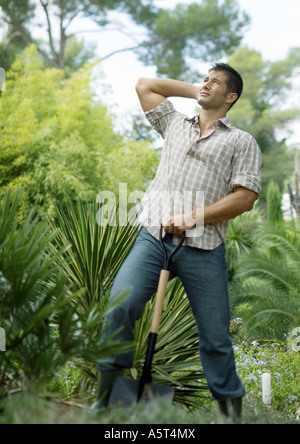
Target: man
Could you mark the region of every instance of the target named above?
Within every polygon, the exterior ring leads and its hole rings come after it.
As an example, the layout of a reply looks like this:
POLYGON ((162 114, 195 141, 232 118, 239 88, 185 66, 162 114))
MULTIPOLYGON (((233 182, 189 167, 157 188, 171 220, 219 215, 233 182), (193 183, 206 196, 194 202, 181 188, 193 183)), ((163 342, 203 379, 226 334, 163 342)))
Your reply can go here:
MULTIPOLYGON (((151 209, 162 202, 155 201, 165 189, 168 193, 181 192, 184 197, 186 191, 193 193, 203 190, 204 200, 201 208, 195 207, 184 213, 174 213, 161 222, 166 233, 165 242, 169 251, 183 232, 190 233, 171 265, 172 276, 178 276, 184 285, 198 327, 200 343, 200 353, 203 369, 214 400, 218 401, 221 409, 227 415, 233 410, 235 417, 240 416, 244 388, 236 373, 232 343, 229 333, 230 316, 225 248, 225 241, 229 220, 252 209, 261 189, 260 180, 261 155, 259 147, 251 135, 232 126, 226 114, 239 98, 244 85, 241 76, 229 65, 218 63, 213 66, 201 86, 197 86, 174 80, 162 79, 139 79, 136 88, 141 105, 149 121, 164 139, 161 161, 154 179, 146 193, 143 201, 144 209, 140 218, 143 228, 133 249, 119 271, 112 289, 111 297, 131 287, 128 298, 110 314, 108 333, 112 332, 122 325, 124 330, 118 336, 121 341, 132 340, 135 321, 141 316, 145 305, 155 291, 163 261, 163 255, 159 241, 159 226, 151 220, 151 209), (171 96, 195 99, 202 108, 199 116, 190 119, 177 111, 169 100, 171 96), (204 230, 194 231, 204 222, 204 230)), ((99 363, 99 368, 102 372, 99 393, 102 397, 101 406, 107 403, 110 391, 119 369, 132 367, 133 353, 128 353, 99 363)))

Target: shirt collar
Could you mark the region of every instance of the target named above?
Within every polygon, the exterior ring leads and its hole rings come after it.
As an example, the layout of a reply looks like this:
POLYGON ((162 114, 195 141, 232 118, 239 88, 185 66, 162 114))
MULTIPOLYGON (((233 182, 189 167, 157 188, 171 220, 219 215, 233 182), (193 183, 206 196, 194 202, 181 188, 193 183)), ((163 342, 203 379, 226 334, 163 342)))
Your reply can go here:
POLYGON ((229 128, 233 128, 232 127, 230 120, 228 116, 225 117, 217 120, 214 122, 222 122, 223 125, 229 128))
MULTIPOLYGON (((220 122, 225 126, 229 128, 233 128, 232 127, 230 120, 228 116, 226 116, 226 117, 218 119, 215 121, 214 122, 214 127, 216 127, 220 124, 217 122, 220 122)), ((186 118, 187 121, 193 124, 199 123, 198 122, 198 115, 191 118, 186 118)))

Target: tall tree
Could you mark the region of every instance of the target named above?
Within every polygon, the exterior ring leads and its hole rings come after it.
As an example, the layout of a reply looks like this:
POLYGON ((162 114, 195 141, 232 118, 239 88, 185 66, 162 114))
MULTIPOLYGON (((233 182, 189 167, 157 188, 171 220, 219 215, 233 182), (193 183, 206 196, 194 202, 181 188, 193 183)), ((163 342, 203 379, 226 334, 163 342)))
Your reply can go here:
MULTIPOLYGON (((66 62, 66 49, 68 41, 72 36, 70 29, 71 24, 76 20, 82 18, 90 18, 99 26, 99 30, 106 28, 112 21, 111 11, 118 11, 126 14, 138 25, 142 26, 143 32, 143 37, 132 36, 135 45, 128 48, 121 48, 110 54, 100 54, 104 57, 108 57, 119 51, 133 50, 144 63, 156 65, 159 74, 166 75, 176 78, 190 78, 195 71, 192 66, 196 61, 217 58, 233 51, 240 43, 243 36, 243 31, 249 20, 248 16, 241 11, 236 0, 204 0, 188 4, 179 4, 173 9, 161 9, 156 6, 154 0, 0 0, 0 7, 2 14, 2 20, 9 26, 11 40, 13 34, 23 39, 26 44, 36 44, 40 54, 48 65, 64 70, 66 62), (42 44, 34 38, 33 32, 37 17, 44 17, 41 25, 45 25, 47 32, 47 45, 42 44)), ((125 32, 124 27, 120 27, 118 32, 125 32)), ((103 38, 103 48, 106 42, 103 38)))
POLYGON ((159 155, 156 150, 149 148, 149 142, 130 141, 114 131, 112 118, 109 114, 107 108, 94 98, 95 92, 91 86, 91 67, 88 66, 79 70, 69 79, 63 79, 63 71, 51 68, 45 69, 35 47, 31 45, 22 55, 18 56, 7 76, 7 89, 10 94, 5 94, 1 100, 0 119, 0 189, 21 187, 24 191, 22 200, 23 208, 30 206, 45 210, 51 215, 55 210, 55 204, 69 199, 74 200, 78 198, 87 201, 93 200, 101 190, 110 190, 117 193, 119 182, 131 183, 128 193, 134 190, 144 190, 154 174, 159 155))

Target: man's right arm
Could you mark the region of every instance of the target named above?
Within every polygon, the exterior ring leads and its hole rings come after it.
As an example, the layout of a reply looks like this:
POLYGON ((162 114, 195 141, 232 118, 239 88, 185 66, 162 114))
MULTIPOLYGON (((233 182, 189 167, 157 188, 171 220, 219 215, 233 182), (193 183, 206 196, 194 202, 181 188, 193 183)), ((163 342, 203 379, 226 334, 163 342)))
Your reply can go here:
POLYGON ((200 87, 180 81, 168 79, 154 79, 140 78, 136 85, 136 89, 143 111, 146 112, 156 108, 168 97, 179 97, 190 98, 194 99, 198 101, 200 94, 200 87))

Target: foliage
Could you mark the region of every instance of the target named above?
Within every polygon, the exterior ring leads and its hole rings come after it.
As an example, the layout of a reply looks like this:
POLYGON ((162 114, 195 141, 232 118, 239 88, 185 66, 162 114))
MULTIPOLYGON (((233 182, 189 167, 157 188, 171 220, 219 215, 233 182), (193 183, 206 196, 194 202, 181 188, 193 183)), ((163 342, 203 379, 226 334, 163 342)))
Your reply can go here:
POLYGON ((111 337, 103 341, 102 330, 98 328, 103 321, 106 311, 113 308, 100 302, 96 301, 83 311, 78 309, 82 290, 74 291, 70 289, 68 278, 57 265, 59 258, 66 253, 70 245, 65 245, 56 249, 57 239, 57 230, 52 230, 46 222, 42 222, 34 212, 30 212, 22 224, 18 223, 18 213, 22 197, 20 193, 7 192, 1 195, 0 206, 0 311, 1 327, 6 330, 7 351, 0 354, 0 378, 1 396, 17 387, 37 388, 70 359, 79 358, 92 361, 119 351, 128 350, 128 344, 123 345, 113 341, 111 337))
POLYGON ((263 218, 263 214, 258 208, 250 212, 247 212, 236 218, 230 221, 228 234, 226 240, 226 256, 228 272, 229 283, 234 282, 241 258, 247 255, 251 252, 259 247, 261 243, 261 237, 264 230, 263 229, 264 225, 262 224, 263 218))
POLYGON ((0 66, 4 68, 7 72, 9 70, 15 60, 16 56, 23 51, 27 47, 26 42, 22 39, 18 33, 14 33, 13 31, 9 31, 6 35, 3 36, 0 45, 0 66))
POLYGON ((266 372, 271 374, 272 402, 272 407, 283 412, 288 416, 291 415, 295 416, 300 406, 300 375, 299 371, 300 361, 300 353, 293 351, 285 344, 273 342, 275 343, 260 344, 256 341, 252 342, 245 342, 234 347, 238 372, 243 380, 248 398, 256 399, 256 406, 262 406, 262 374, 266 372))
MULTIPOLYGON (((226 53, 232 52, 239 44, 243 36, 243 31, 249 20, 247 15, 240 11, 237 0, 203 0, 200 4, 196 2, 189 5, 180 4, 169 10, 156 7, 152 1, 132 0, 65 0, 39 1, 1 0, 2 19, 9 27, 9 45, 15 31, 27 44, 35 44, 47 65, 59 69, 70 71, 74 65, 77 69, 83 64, 77 61, 78 55, 86 61, 93 54, 88 54, 85 48, 78 49, 71 61, 67 56, 67 46, 75 37, 69 27, 81 18, 89 18, 97 24, 100 30, 106 29, 107 25, 114 21, 111 11, 126 14, 136 25, 140 25, 142 33, 131 37, 135 45, 125 50, 135 50, 144 63, 158 66, 158 73, 177 78, 181 77, 190 78, 192 72, 187 59, 200 60, 210 60, 221 57, 226 53), (42 15, 47 42, 40 43, 34 36, 33 26, 39 10, 39 21, 42 15), (54 38, 58 35, 58 41, 54 38)), ((118 25, 120 34, 124 33, 128 38, 128 32, 123 30, 123 26, 118 25)), ((120 48, 111 54, 124 50, 120 48)), ((105 37, 101 46, 105 47, 105 37)), ((106 54, 105 59, 110 55, 106 54)))
POLYGON ((231 299, 235 309, 235 314, 244 320, 245 331, 247 335, 251 335, 254 339, 282 340, 294 328, 300 326, 300 294, 299 289, 300 237, 299 230, 293 226, 282 225, 273 227, 266 233, 261 236, 260 247, 247 256, 240 264, 235 282, 231 286, 231 299))
POLYGON ((124 182, 131 182, 140 189, 144 190, 153 173, 153 169, 158 160, 158 153, 145 142, 129 141, 116 134, 106 107, 95 101, 91 81, 91 67, 86 67, 76 72, 71 79, 63 79, 61 71, 53 69, 44 69, 34 47, 30 47, 15 62, 12 69, 7 75, 7 88, 9 92, 3 100, 3 111, 0 117, 0 138, 1 142, 0 161, 0 188, 17 188, 21 186, 24 190, 23 207, 33 206, 41 208, 54 217, 57 202, 63 202, 69 199, 93 200, 101 189, 106 189, 110 186, 111 191, 116 191, 117 178, 121 177, 124 182), (139 175, 141 167, 145 176, 139 175))
POLYGON ((173 10, 160 10, 150 30, 150 41, 155 42, 154 46, 143 45, 137 52, 145 64, 154 64, 157 68, 158 73, 173 78, 189 81, 199 79, 199 72, 192 68, 189 59, 194 62, 203 61, 212 61, 232 52, 238 46, 242 39, 245 26, 250 22, 246 13, 240 11, 238 4, 235 0, 225 0, 221 2, 214 0, 205 0, 200 3, 195 2, 187 5, 179 3, 173 10))
MULTIPOLYGON (((0 402, 0 424, 98 424, 113 425, 118 429, 117 424, 149 424, 154 428, 156 424, 192 424, 194 429, 196 424, 221 424, 228 422, 218 414, 217 406, 210 400, 203 400, 203 405, 192 410, 183 408, 177 404, 171 405, 161 401, 155 404, 155 409, 152 404, 125 408, 121 407, 115 407, 99 414, 90 409, 90 403, 86 403, 82 398, 78 400, 70 399, 57 397, 48 393, 46 398, 42 396, 17 394, 0 402)), ((300 353, 291 352, 285 345, 274 343, 264 344, 245 342, 234 347, 237 366, 238 371, 246 388, 246 397, 244 398, 242 424, 299 424, 295 417, 300 405, 299 380, 300 353), (271 373, 272 395, 272 405, 268 408, 262 407, 261 378, 264 371, 271 373)), ((75 379, 79 377, 75 368, 72 375, 66 371, 61 373, 61 384, 65 386, 60 393, 69 393, 75 379)))
POLYGON ((70 203, 64 207, 60 207, 57 213, 57 219, 53 226, 60 229, 57 240, 59 247, 71 246, 59 258, 60 267, 68 278, 74 291, 83 290, 81 301, 84 311, 101 302, 105 305, 103 298, 107 297, 116 274, 124 260, 130 251, 135 241, 139 228, 130 225, 120 226, 106 221, 102 209, 98 208, 96 202, 92 204, 85 204, 79 200, 75 204, 70 203))
POLYGON ((268 186, 267 193, 267 212, 268 220, 269 224, 278 223, 283 221, 283 214, 281 206, 282 196, 279 189, 278 185, 273 181, 271 181, 268 186))

